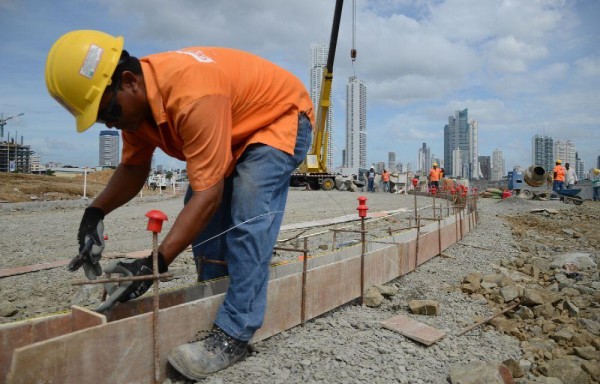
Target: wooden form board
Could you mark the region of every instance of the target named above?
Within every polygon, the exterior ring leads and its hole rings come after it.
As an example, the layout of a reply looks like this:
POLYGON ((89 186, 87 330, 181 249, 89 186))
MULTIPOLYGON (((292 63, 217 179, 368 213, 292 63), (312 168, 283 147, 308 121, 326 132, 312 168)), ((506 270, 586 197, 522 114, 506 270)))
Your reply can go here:
POLYGON ((439 330, 428 325, 404 316, 400 315, 384 321, 381 323, 386 328, 399 333, 414 340, 426 345, 429 346, 436 342, 445 336, 445 332, 439 330))
MULTIPOLYGON (((84 309, 75 308, 71 313, 0 326, 0 338, 2 345, 0 368, 0 382, 15 383, 79 383, 83 382, 106 383, 122 382, 133 383, 149 383, 153 381, 153 355, 152 314, 148 312, 107 323, 105 317, 84 309), (8 365, 11 370, 5 375, 8 365)), ((314 268, 307 272, 306 319, 314 318, 360 296, 360 254, 349 258, 314 268)), ((161 309, 159 317, 159 341, 161 360, 161 376, 165 377, 167 352, 175 346, 193 340, 198 331, 210 329, 225 294, 214 294, 208 297, 161 309)), ((254 336, 253 343, 301 324, 302 273, 294 273, 269 281, 267 309, 263 326, 254 336)), ((391 244, 370 244, 365 259, 365 289, 373 285, 384 283, 414 270, 417 239, 391 244)), ((438 232, 441 232, 442 251, 456 241, 456 222, 448 220, 440 231, 424 233, 419 236, 419 265, 438 253, 438 232)), ((173 303, 200 294, 184 292, 173 293, 173 303)), ((463 236, 469 229, 469 218, 463 219, 463 236)))

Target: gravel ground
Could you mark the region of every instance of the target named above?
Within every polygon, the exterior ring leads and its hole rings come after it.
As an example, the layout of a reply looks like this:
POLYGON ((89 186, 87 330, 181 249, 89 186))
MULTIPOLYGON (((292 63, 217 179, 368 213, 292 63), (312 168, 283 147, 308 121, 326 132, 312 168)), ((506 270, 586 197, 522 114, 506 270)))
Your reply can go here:
MULTIPOLYGON (((417 271, 388 283, 399 290, 398 294, 388 299, 377 309, 351 303, 300 326, 255 344, 253 353, 244 361, 207 379, 206 383, 446 383, 450 369, 475 361, 502 361, 509 358, 519 360, 521 353, 518 339, 497 332, 487 325, 461 336, 455 336, 477 319, 493 315, 484 300, 473 300, 461 292, 459 286, 464 276, 472 272, 491 273, 496 264, 518 252, 510 227, 500 216, 519 214, 533 208, 571 209, 572 205, 537 201, 481 199, 479 204, 480 220, 478 227, 444 252, 453 258, 435 258, 420 267, 417 271), (400 314, 408 316, 445 332, 447 336, 428 348, 380 326, 380 322, 400 314), (414 299, 431 299, 439 302, 441 310, 439 316, 421 316, 409 314, 407 302, 414 299)), ((85 202, 60 203, 42 205, 3 205, 0 214, 3 229, 0 235, 0 269, 72 258, 76 252, 76 232, 85 202)), ((83 276, 69 273, 62 267, 54 269, 0 279, 3 306, 13 305, 18 311, 9 317, 0 317, 3 323, 63 310, 75 303, 93 307, 98 303, 68 283, 83 276)), ((181 198, 138 199, 108 216, 104 222, 108 238, 106 252, 127 252, 150 248, 151 236, 145 231, 146 221, 144 213, 151 209, 161 209, 171 218, 164 226, 168 230, 182 206, 181 198)), ((356 214, 357 199, 362 193, 290 190, 284 224, 356 214)), ((413 196, 377 193, 367 195, 370 212, 413 208, 413 196)), ((189 284, 194 281, 193 262, 188 255, 181 255, 171 269, 179 277, 176 282, 189 284)), ((418 204, 424 215, 429 216, 425 208, 432 203, 430 198, 418 198, 418 204)), ((179 382, 182 378, 174 377, 164 383, 179 382)), ((288 238, 290 234, 284 233, 279 238, 288 238)), ((406 214, 397 220, 408 220, 406 214)))

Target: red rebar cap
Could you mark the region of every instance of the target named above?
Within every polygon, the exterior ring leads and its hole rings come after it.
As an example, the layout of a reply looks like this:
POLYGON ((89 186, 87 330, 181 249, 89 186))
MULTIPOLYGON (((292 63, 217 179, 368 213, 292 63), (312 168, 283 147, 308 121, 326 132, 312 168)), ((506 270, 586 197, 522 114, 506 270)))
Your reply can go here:
POLYGON ((415 177, 412 179, 412 183, 415 188, 418 185, 419 181, 419 179, 415 177))
POLYGON ((431 188, 431 193, 432 195, 436 195, 437 191, 438 190, 434 187, 431 188))
POLYGON ((359 205, 357 208, 359 216, 360 217, 366 217, 368 208, 366 205, 367 198, 365 196, 361 196, 359 198, 358 197, 359 205))
POLYGON ((169 220, 166 214, 159 210, 152 210, 147 212, 145 216, 149 218, 147 226, 147 230, 156 233, 160 233, 162 229, 163 221, 169 220))

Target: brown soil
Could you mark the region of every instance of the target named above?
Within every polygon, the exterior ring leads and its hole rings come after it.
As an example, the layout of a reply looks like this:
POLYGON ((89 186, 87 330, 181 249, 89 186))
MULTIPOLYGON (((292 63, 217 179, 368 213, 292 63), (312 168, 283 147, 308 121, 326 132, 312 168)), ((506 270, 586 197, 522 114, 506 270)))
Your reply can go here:
MULTIPOLYGON (((38 175, 7 173, 0 173, 0 203, 10 203, 36 201, 46 201, 80 199, 83 195, 83 186, 84 176, 80 175, 73 177, 69 177, 38 175)), ((86 196, 92 198, 96 197, 106 185, 114 172, 113 170, 104 170, 87 174, 87 185, 86 196)), ((158 190, 152 191, 145 188, 143 194, 154 195, 159 194, 158 190)))

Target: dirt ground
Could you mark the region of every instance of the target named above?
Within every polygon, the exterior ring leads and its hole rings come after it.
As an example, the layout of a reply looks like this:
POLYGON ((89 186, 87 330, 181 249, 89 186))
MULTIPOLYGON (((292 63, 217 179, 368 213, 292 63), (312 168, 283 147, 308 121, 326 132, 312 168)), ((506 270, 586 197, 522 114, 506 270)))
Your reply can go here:
MULTIPOLYGON (((73 177, 52 176, 8 173, 0 173, 0 203, 9 203, 39 201, 49 201, 78 199, 84 196, 84 176, 80 175, 73 177)), ((87 179, 86 196, 92 198, 98 195, 107 183, 114 171, 112 170, 105 170, 87 174, 87 179)), ((144 189, 143 193, 150 195, 158 195, 161 191, 155 190, 144 189)))

